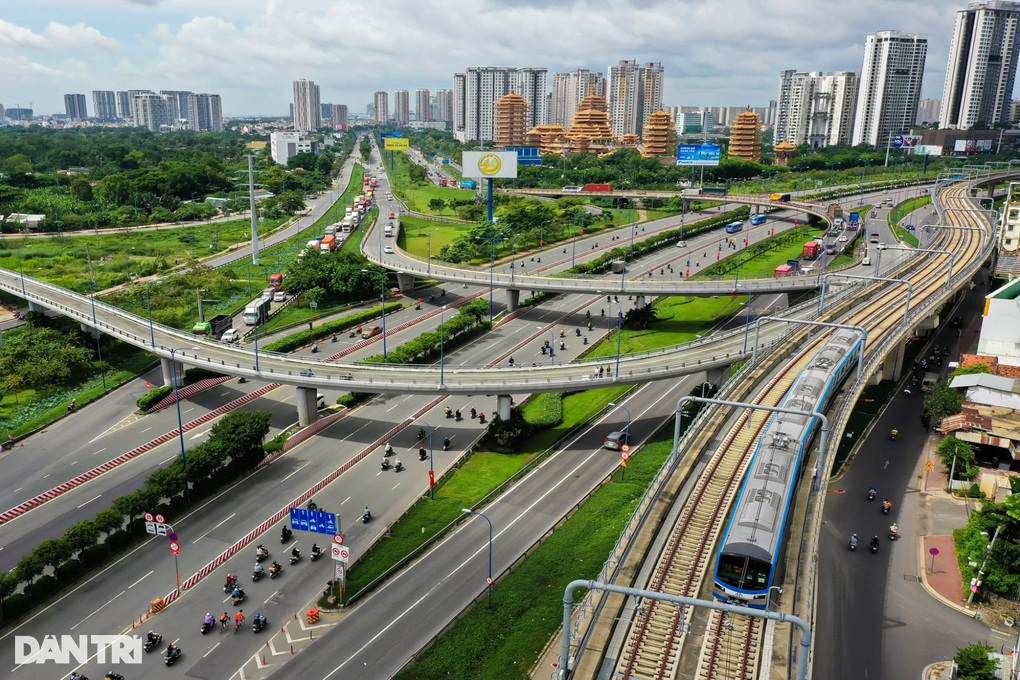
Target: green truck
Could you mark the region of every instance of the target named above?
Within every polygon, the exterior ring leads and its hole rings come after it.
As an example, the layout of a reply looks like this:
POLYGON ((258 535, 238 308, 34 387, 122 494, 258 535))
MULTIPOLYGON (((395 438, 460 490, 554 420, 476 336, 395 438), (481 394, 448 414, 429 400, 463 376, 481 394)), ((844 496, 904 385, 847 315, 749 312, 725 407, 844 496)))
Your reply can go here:
POLYGON ((232 327, 232 319, 230 315, 217 315, 206 321, 201 321, 194 324, 192 331, 195 336, 202 336, 218 340, 225 331, 232 327))

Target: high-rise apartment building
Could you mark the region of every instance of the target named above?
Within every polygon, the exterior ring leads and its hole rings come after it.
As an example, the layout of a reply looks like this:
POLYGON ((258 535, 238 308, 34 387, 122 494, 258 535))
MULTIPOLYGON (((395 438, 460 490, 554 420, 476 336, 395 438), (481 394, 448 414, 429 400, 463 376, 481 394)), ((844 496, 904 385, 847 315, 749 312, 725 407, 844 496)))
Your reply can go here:
POLYGON ((918 105, 917 114, 914 122, 919 125, 925 123, 934 123, 940 121, 941 101, 936 99, 921 99, 918 105))
POLYGON ((313 131, 321 127, 320 88, 311 80, 301 79, 293 82, 293 122, 295 130, 299 132, 306 132, 313 131))
POLYGON ((374 93, 374 119, 377 124, 387 124, 389 120, 389 113, 388 94, 383 91, 378 91, 374 93))
POLYGON ((433 120, 432 115, 431 98, 429 90, 424 88, 415 89, 415 119, 419 122, 429 122, 433 120))
POLYGON ((394 92, 394 122, 397 127, 407 126, 410 120, 409 93, 407 89, 399 89, 394 92))
POLYGON ((190 98, 194 94, 190 91, 160 90, 159 94, 163 96, 167 99, 168 112, 169 116, 175 127, 186 127, 190 129, 197 129, 194 121, 191 116, 190 98))
POLYGON ((796 146, 806 144, 814 148, 850 143, 857 96, 857 73, 848 71, 831 73, 809 72, 797 72, 789 70, 781 73, 778 100, 783 105, 777 111, 774 138, 776 142, 786 141, 796 146))
POLYGON ((467 85, 466 74, 454 74, 453 81, 453 104, 452 115, 453 129, 455 133, 459 131, 465 134, 466 126, 466 107, 467 85))
POLYGON ((170 115, 170 108, 167 97, 153 93, 136 94, 132 99, 133 113, 131 119, 136 127, 144 127, 154 132, 165 131, 173 127, 173 120, 170 115))
POLYGON ((454 76, 454 117, 455 131, 458 131, 457 120, 460 97, 458 90, 459 84, 463 82, 463 123, 461 137, 465 140, 487 141, 493 139, 493 111, 495 102, 511 92, 519 94, 528 103, 528 123, 532 128, 544 121, 547 102, 547 69, 537 68, 475 67, 454 76))
POLYGON ((579 69, 573 72, 554 74, 552 81, 551 100, 548 123, 566 128, 572 124, 577 105, 582 99, 590 94, 606 97, 606 82, 603 74, 585 69, 579 69))
POLYGON ((346 129, 349 123, 348 105, 339 105, 333 104, 331 107, 330 119, 333 130, 342 130, 346 129))
POLYGON ((118 116, 123 120, 130 123, 138 124, 134 119, 134 100, 135 96, 145 94, 155 94, 150 90, 143 90, 133 89, 135 90, 119 91, 116 92, 118 116))
POLYGON ((65 113, 68 117, 75 120, 84 120, 87 118, 86 99, 84 94, 64 94, 65 113))
POLYGON ((430 117, 431 121, 450 123, 453 121, 454 99, 454 93, 452 89, 439 89, 432 95, 430 105, 431 110, 430 117))
POLYGON ((1013 90, 1020 44, 1020 3, 1000 0, 988 0, 969 4, 967 9, 958 11, 948 62, 942 101, 940 128, 969 129, 979 122, 991 125, 1007 122, 1009 101, 1013 90))
POLYGON ((187 119, 189 128, 196 131, 223 131, 223 122, 221 98, 219 94, 210 94, 200 93, 198 94, 189 94, 187 108, 187 119))
POLYGON ((118 118, 116 105, 117 101, 115 91, 94 91, 92 92, 95 117, 101 121, 106 122, 113 121, 118 118))
POLYGON ((914 123, 921 89, 927 49, 927 37, 919 34, 909 34, 896 31, 880 31, 867 36, 851 145, 864 143, 884 148, 893 135, 907 132, 914 123))
POLYGON ((626 134, 640 134, 647 116, 656 111, 661 110, 664 70, 660 63, 650 63, 640 66, 633 60, 621 60, 618 64, 609 67, 606 88, 614 134, 619 138, 626 134))

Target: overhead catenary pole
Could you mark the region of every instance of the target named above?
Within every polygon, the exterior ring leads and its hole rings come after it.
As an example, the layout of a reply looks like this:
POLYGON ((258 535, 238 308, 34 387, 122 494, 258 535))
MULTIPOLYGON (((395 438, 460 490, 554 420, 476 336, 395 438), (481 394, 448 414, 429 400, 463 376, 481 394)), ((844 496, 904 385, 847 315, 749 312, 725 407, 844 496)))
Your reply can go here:
POLYGON ((251 246, 252 258, 252 262, 255 266, 260 264, 259 256, 258 233, 258 219, 256 205, 254 186, 254 169, 253 167, 254 155, 247 155, 248 165, 249 189, 252 243, 251 246))

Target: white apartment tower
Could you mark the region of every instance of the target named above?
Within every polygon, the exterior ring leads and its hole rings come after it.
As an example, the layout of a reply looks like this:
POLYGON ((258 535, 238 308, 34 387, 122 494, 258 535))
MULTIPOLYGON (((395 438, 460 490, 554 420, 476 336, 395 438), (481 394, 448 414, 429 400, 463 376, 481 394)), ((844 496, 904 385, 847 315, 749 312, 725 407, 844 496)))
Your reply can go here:
POLYGON ((349 113, 347 105, 337 104, 332 104, 330 116, 331 123, 334 130, 342 130, 346 129, 349 123, 349 113))
POLYGON ((528 104, 528 117, 526 125, 530 128, 545 121, 547 101, 547 69, 537 68, 476 67, 467 69, 466 74, 454 74, 454 121, 455 133, 460 128, 462 141, 474 140, 489 141, 493 139, 493 108, 495 103, 504 96, 512 92, 521 95, 528 104), (461 86, 463 90, 463 108, 461 114, 460 105, 461 97, 460 92, 461 86), (462 126, 459 119, 462 115, 462 126))
POLYGON ((388 93, 381 91, 374 92, 374 119, 377 124, 387 124, 389 120, 389 114, 388 93))
POLYGON ((424 88, 420 88, 415 90, 415 117, 418 122, 428 122, 432 121, 432 115, 431 99, 429 90, 424 88))
POLYGON ((318 129, 321 125, 320 88, 313 81, 302 79, 293 82, 293 121, 295 130, 299 132, 309 132, 318 129))
POLYGON ((410 121, 409 98, 409 92, 405 89, 399 89, 394 92, 394 123, 398 126, 406 126, 410 121))
POLYGON ((776 113, 775 142, 784 140, 797 146, 806 144, 814 148, 850 143, 857 96, 857 73, 848 71, 831 73, 807 72, 797 72, 790 70, 781 73, 778 100, 781 104, 776 113))
POLYGON ((133 108, 132 120, 135 126, 144 127, 154 132, 160 132, 172 128, 173 122, 168 101, 164 96, 153 93, 135 95, 132 100, 133 108))
POLYGON ((662 95, 664 76, 664 70, 660 63, 650 63, 640 66, 633 60, 621 60, 617 65, 609 67, 607 78, 607 98, 614 135, 619 138, 626 134, 641 134, 646 117, 662 108, 662 95))
POLYGON ((199 93, 201 94, 189 94, 187 106, 187 118, 190 128, 195 131, 223 131, 223 123, 221 97, 217 94, 199 93))
POLYGON ((459 131, 464 136, 466 127, 466 101, 467 85, 466 74, 454 74, 453 81, 453 104, 452 115, 453 129, 456 134, 459 131))
POLYGON ((1020 19, 1020 3, 997 0, 971 2, 965 10, 958 11, 948 62, 941 109, 940 128, 968 129, 978 122, 993 125, 1008 122, 1008 108, 1013 89, 1017 66, 1020 19))
POLYGON ((453 121, 453 90, 449 89, 438 89, 432 94, 430 105, 431 110, 430 115, 430 121, 449 123, 453 121))
POLYGON ((914 122, 920 95, 927 48, 927 37, 919 34, 909 34, 896 31, 881 31, 867 35, 851 144, 855 145, 863 143, 885 148, 892 135, 907 132, 914 122))
POLYGON ((555 74, 552 80, 551 106, 549 113, 549 123, 563 127, 568 128, 572 125, 577 105, 582 99, 592 93, 604 97, 606 93, 606 82, 603 74, 585 69, 579 69, 574 72, 555 74))

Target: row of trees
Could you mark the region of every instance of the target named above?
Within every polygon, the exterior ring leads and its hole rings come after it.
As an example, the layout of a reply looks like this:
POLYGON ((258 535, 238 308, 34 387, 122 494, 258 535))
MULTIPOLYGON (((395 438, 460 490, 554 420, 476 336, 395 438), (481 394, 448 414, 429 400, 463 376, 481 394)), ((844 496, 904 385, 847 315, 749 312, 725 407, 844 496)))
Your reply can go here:
POLYGON ((308 292, 318 289, 324 292, 316 302, 326 299, 337 301, 362 300, 378 296, 380 287, 378 273, 386 273, 384 269, 371 265, 360 253, 345 250, 332 253, 317 253, 295 259, 287 268, 284 286, 289 293, 308 292))
POLYGON ((210 493, 255 468, 265 455, 264 440, 269 431, 270 413, 235 411, 223 417, 212 427, 208 440, 188 451, 186 468, 178 457, 167 466, 154 471, 139 490, 114 499, 110 508, 101 511, 92 519, 82 520, 68 527, 61 538, 46 540, 19 560, 12 572, 0 574, 0 613, 6 618, 16 617, 64 588, 145 534, 145 529, 140 517, 145 511, 171 513, 182 508, 185 484, 190 484, 192 500, 210 493))

